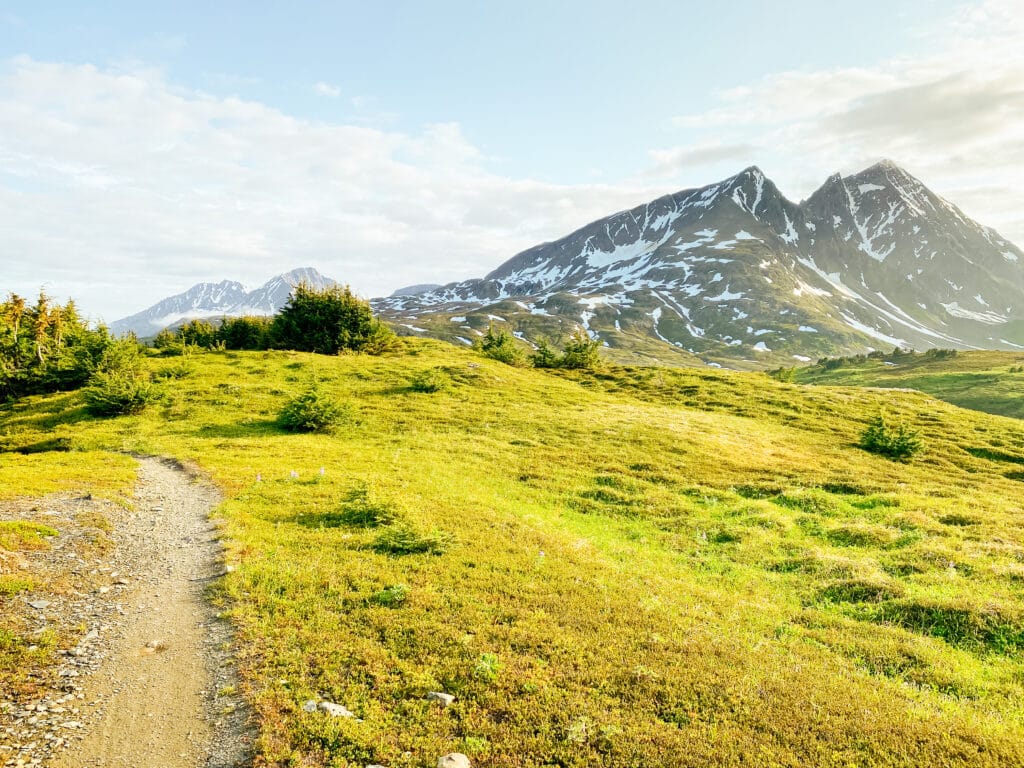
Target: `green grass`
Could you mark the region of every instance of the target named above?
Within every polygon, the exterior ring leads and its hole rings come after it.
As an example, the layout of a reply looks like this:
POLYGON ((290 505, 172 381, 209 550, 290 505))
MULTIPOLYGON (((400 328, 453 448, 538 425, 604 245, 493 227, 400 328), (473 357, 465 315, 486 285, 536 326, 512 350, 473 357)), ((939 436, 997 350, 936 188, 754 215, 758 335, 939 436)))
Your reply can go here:
MULTIPOLYGON (((481 766, 778 766, 1009 766, 1024 763, 1024 666, 1020 651, 1024 617, 1024 484, 1014 476, 1024 455, 1024 423, 950 406, 919 393, 784 384, 758 373, 624 367, 591 372, 518 370, 439 342, 415 341, 399 355, 326 357, 286 353, 213 353, 194 356, 195 372, 170 384, 168 401, 135 417, 84 419, 75 395, 28 398, 0 415, 8 443, 30 444, 59 429, 73 451, 15 457, 57 476, 67 456, 101 464, 120 450, 171 456, 201 464, 227 494, 221 510, 233 569, 213 594, 238 627, 244 688, 259 717, 261 759, 268 765, 425 766, 446 752, 463 751, 481 766), (275 422, 281 408, 313 376, 353 417, 331 435, 285 433, 275 422), (923 450, 904 465, 857 448, 864 427, 881 411, 921 432, 923 450), (302 711, 302 702, 319 696, 348 706, 363 722, 302 711), (452 385, 426 396, 408 385, 422 370, 444 368, 452 385), (428 690, 453 693, 456 703, 444 709, 424 700, 428 690)), ((0 468, 0 495, 16 493, 17 476, 0 468)))
POLYGON ((1024 352, 971 351, 958 353, 952 358, 938 359, 921 354, 885 358, 847 358, 840 367, 828 371, 817 365, 796 369, 795 381, 812 384, 916 389, 959 406, 1024 420, 1024 352))
POLYGON ((42 549, 48 547, 46 539, 57 535, 57 531, 51 527, 25 520, 14 520, 12 521, 0 521, 0 549, 11 551, 42 549))

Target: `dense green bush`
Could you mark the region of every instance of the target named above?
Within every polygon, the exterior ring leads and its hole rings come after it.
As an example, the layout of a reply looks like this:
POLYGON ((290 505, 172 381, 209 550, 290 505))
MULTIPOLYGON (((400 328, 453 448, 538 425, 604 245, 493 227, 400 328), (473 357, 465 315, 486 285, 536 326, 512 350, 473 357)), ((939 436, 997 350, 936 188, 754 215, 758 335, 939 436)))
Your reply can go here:
POLYGON ((159 385, 145 377, 123 372, 98 372, 91 377, 84 393, 87 410, 95 415, 108 416, 135 414, 141 413, 147 406, 163 399, 164 393, 159 385))
POLYGON ((278 424, 285 430, 303 432, 318 432, 327 431, 351 419, 351 411, 347 405, 338 403, 325 393, 320 384, 314 380, 307 389, 287 402, 278 417, 278 424))
POLYGON ((882 415, 878 415, 869 425, 862 434, 858 445, 865 450, 874 453, 896 460, 905 461, 917 453, 922 447, 917 431, 910 429, 901 423, 895 429, 887 423, 882 415))
POLYGON ((394 348, 398 339, 391 330, 373 315, 369 303, 353 295, 349 288, 334 286, 323 289, 317 289, 305 284, 299 284, 295 288, 286 305, 274 319, 270 331, 272 347, 334 355, 343 350, 380 354, 394 348))
POLYGON ((138 345, 132 338, 114 342, 107 347, 95 371, 89 379, 84 395, 87 410, 91 413, 102 416, 114 416, 140 413, 149 405, 164 399, 165 392, 142 368, 138 345))
POLYGON ((217 331, 217 338, 229 350, 267 350, 270 344, 270 332, 273 321, 270 317, 252 316, 225 318, 217 331))
POLYGON ((368 602, 373 605, 390 608, 396 608, 405 604, 408 600, 410 591, 408 587, 402 584, 396 584, 387 587, 373 594, 368 598, 368 602))
POLYGON ((768 372, 771 377, 778 381, 786 383, 791 383, 795 381, 796 375, 796 368, 783 366, 772 370, 768 372))
POLYGON ((474 347, 485 356, 510 365, 518 366, 524 363, 524 355, 509 332, 503 329, 497 329, 491 324, 483 337, 478 339, 474 347))

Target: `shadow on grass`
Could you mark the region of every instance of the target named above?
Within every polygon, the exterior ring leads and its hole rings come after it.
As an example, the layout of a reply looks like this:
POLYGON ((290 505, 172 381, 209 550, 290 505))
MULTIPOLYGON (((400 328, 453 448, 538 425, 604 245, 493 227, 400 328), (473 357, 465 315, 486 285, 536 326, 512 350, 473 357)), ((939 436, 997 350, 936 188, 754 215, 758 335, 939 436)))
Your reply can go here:
POLYGON ((245 423, 225 424, 212 424, 203 426, 195 430, 194 437, 213 438, 236 439, 294 434, 282 428, 275 419, 264 419, 245 423))
POLYGON ((1005 453, 985 447, 973 447, 965 448, 966 452, 977 458, 986 459, 991 461, 995 461, 1018 464, 1024 464, 1024 456, 1005 453))

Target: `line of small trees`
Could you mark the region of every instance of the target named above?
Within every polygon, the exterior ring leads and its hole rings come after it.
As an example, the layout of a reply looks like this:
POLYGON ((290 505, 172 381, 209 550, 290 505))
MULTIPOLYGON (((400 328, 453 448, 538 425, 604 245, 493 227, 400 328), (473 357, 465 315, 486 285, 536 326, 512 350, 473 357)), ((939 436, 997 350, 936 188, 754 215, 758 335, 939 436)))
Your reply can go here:
POLYGON ((24 297, 11 293, 0 305, 0 400, 31 394, 74 389, 83 385, 95 371, 105 351, 113 341, 105 327, 91 329, 79 315, 73 301, 63 305, 54 302, 42 291, 32 305, 24 297))
POLYGON ((562 351, 558 352, 545 340, 540 340, 532 354, 527 356, 515 342, 512 335, 504 329, 495 329, 493 323, 475 345, 478 350, 486 356, 514 366, 530 364, 538 368, 593 369, 598 367, 601 362, 599 351, 601 342, 588 336, 584 330, 577 329, 565 344, 562 351))

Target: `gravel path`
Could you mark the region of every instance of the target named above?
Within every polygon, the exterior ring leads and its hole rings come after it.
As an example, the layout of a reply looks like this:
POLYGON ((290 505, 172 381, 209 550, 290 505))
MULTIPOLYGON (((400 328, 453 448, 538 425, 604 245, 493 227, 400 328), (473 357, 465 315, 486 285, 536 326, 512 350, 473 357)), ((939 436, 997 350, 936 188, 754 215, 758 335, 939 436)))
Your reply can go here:
POLYGON ((73 538, 74 522, 88 519, 90 499, 49 499, 35 511, 47 510, 45 521, 62 532, 51 552, 39 556, 39 567, 69 570, 86 581, 60 594, 48 595, 44 612, 31 607, 39 604, 39 595, 25 595, 24 602, 43 627, 88 626, 77 646, 63 651, 64 661, 43 685, 43 694, 28 702, 6 701, 7 735, 17 739, 0 758, 6 766, 49 765, 55 768, 226 768, 251 764, 245 709, 235 691, 236 683, 230 661, 231 635, 228 625, 217 618, 202 592, 222 571, 217 533, 207 516, 219 500, 216 490, 173 463, 147 458, 140 460, 139 482, 131 512, 109 504, 104 507, 114 545, 109 554, 92 562, 72 545, 70 557, 63 551, 73 538))

